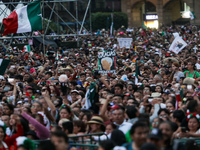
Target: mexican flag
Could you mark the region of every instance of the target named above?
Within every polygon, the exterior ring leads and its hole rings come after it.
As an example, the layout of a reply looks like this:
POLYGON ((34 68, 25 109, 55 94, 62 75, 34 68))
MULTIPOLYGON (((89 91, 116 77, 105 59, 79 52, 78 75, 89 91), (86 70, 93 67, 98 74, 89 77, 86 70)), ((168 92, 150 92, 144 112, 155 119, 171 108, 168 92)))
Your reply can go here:
POLYGON ((30 32, 36 30, 42 30, 42 21, 41 16, 40 1, 36 0, 38 1, 33 1, 33 2, 14 11, 6 18, 3 19, 4 29, 4 31, 3 36, 8 34, 11 33, 23 33, 30 32))
POLYGON ((195 18, 194 12, 191 12, 190 10, 190 20, 194 20, 195 18))
POLYGON ((25 45, 23 48, 23 52, 30 52, 31 50, 30 45, 25 45))
POLYGON ((0 75, 4 75, 5 72, 10 62, 10 60, 2 59, 0 59, 0 75))

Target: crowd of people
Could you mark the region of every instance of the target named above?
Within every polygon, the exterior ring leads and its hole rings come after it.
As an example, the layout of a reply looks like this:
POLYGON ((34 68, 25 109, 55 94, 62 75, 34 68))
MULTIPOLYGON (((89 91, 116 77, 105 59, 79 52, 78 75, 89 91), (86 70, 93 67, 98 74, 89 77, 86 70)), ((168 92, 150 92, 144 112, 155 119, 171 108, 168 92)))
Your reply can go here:
POLYGON ((76 137, 76 143, 88 144, 87 140, 90 138, 97 146, 99 150, 121 150, 125 149, 130 150, 199 150, 198 143, 194 140, 200 136, 200 89, 199 85, 200 77, 200 29, 196 26, 179 26, 163 27, 159 29, 144 29, 140 28, 126 29, 123 27, 115 31, 111 37, 109 31, 102 30, 87 36, 80 37, 82 44, 79 48, 55 47, 46 46, 44 51, 43 46, 37 47, 31 47, 31 52, 24 52, 16 47, 12 48, 9 44, 7 49, 1 47, 1 51, 0 58, 6 59, 10 59, 10 63, 4 74, 0 76, 0 150, 12 149, 19 150, 35 150, 36 146, 33 140, 47 140, 48 143, 41 144, 37 149, 62 150, 83 149, 83 146, 74 146, 72 138, 76 137), (107 50, 116 51, 116 73, 112 73, 100 74, 98 64, 98 52, 107 50), (173 33, 177 33, 181 36, 188 45, 178 54, 176 54, 169 50, 170 45, 174 39, 173 33), (129 48, 120 48, 116 38, 126 38, 126 37, 134 39, 129 48), (179 139, 187 139, 185 143, 181 143, 179 139), (80 136, 84 136, 84 141, 80 140, 80 136), (138 82, 135 82, 137 77, 138 82))

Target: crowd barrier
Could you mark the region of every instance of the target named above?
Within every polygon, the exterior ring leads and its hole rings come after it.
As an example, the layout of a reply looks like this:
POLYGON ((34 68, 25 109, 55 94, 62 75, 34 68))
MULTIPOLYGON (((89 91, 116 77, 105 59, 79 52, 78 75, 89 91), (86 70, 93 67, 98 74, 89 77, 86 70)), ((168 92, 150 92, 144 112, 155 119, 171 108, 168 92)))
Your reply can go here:
MULTIPOLYGON (((77 149, 86 150, 96 150, 98 146, 99 141, 100 141, 100 137, 98 142, 97 140, 96 142, 92 137, 92 136, 96 136, 101 137, 99 136, 105 135, 105 133, 97 133, 95 134, 88 134, 76 136, 73 136, 69 137, 69 145, 72 147, 76 147, 77 149)), ((182 142, 180 143, 185 144, 187 140, 192 139, 194 139, 196 141, 197 145, 199 145, 200 147, 200 138, 185 138, 181 139, 174 139, 177 141, 182 142)), ((49 140, 36 140, 34 141, 36 145, 37 148, 40 144, 49 144, 47 143, 51 141, 49 140)))

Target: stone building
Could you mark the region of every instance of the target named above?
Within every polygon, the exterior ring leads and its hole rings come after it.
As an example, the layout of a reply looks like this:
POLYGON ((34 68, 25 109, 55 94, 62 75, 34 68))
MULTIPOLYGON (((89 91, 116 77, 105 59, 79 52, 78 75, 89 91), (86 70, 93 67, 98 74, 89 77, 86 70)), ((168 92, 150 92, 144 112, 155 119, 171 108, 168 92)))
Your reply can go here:
POLYGON ((129 22, 129 26, 131 27, 135 26, 136 27, 142 26, 142 24, 144 24, 150 27, 154 27, 163 25, 182 24, 189 22, 192 24, 200 25, 200 0, 121 0, 121 11, 127 14, 128 16, 129 22), (194 20, 190 20, 190 11, 194 13, 196 17, 194 20))

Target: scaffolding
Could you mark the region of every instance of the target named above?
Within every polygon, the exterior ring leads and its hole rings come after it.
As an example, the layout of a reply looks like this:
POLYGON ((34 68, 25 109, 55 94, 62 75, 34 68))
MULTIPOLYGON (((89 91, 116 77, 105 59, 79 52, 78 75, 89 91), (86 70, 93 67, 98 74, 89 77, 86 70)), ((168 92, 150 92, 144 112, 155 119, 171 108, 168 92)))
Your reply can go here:
MULTIPOLYGON (((76 36, 78 40, 78 37, 91 34, 91 26, 90 29, 86 29, 85 25, 87 14, 89 17, 87 18, 91 18, 90 15, 91 15, 89 11, 90 7, 91 0, 45 0, 41 0, 41 4, 43 27, 43 32, 38 31, 36 32, 40 35, 34 35, 34 32, 28 33, 22 33, 15 37, 13 33, 9 36, 4 37, 0 37, 0 40, 5 39, 15 39, 19 38, 24 39, 22 38, 42 37, 50 37, 71 36, 76 36), (88 5, 87 6, 84 11, 85 11, 84 15, 81 19, 78 15, 78 7, 79 3, 83 3, 88 5), (67 23, 70 21, 63 18, 63 13, 66 13, 65 17, 66 15, 70 16, 74 21, 75 26, 76 30, 75 30, 67 23), (67 34, 62 34, 59 32, 60 26, 60 22, 61 23, 66 26, 70 34, 66 33, 67 34), (75 6, 75 14, 69 10, 66 6, 66 3, 68 3, 72 1, 75 6), (57 29, 59 30, 56 31, 52 28, 51 28, 50 24, 52 21, 54 15, 54 21, 56 17, 56 21, 57 29), (50 10, 50 13, 45 13, 45 8, 50 10), (55 34, 52 35, 48 34, 48 30, 55 34), (60 9, 62 9, 62 14, 59 13, 60 9)), ((26 5, 32 1, 32 0, 27 1, 11 0, 13 1, 5 2, 0 2, 0 18, 5 18, 9 16, 9 12, 11 12, 16 9, 16 7, 20 7, 19 5, 24 6, 22 5, 26 5), (13 10, 10 10, 11 6, 13 10), (2 5, 5 7, 1 7, 2 5)), ((1 32, 2 31, 3 23, 1 23, 0 28, 1 32)))

